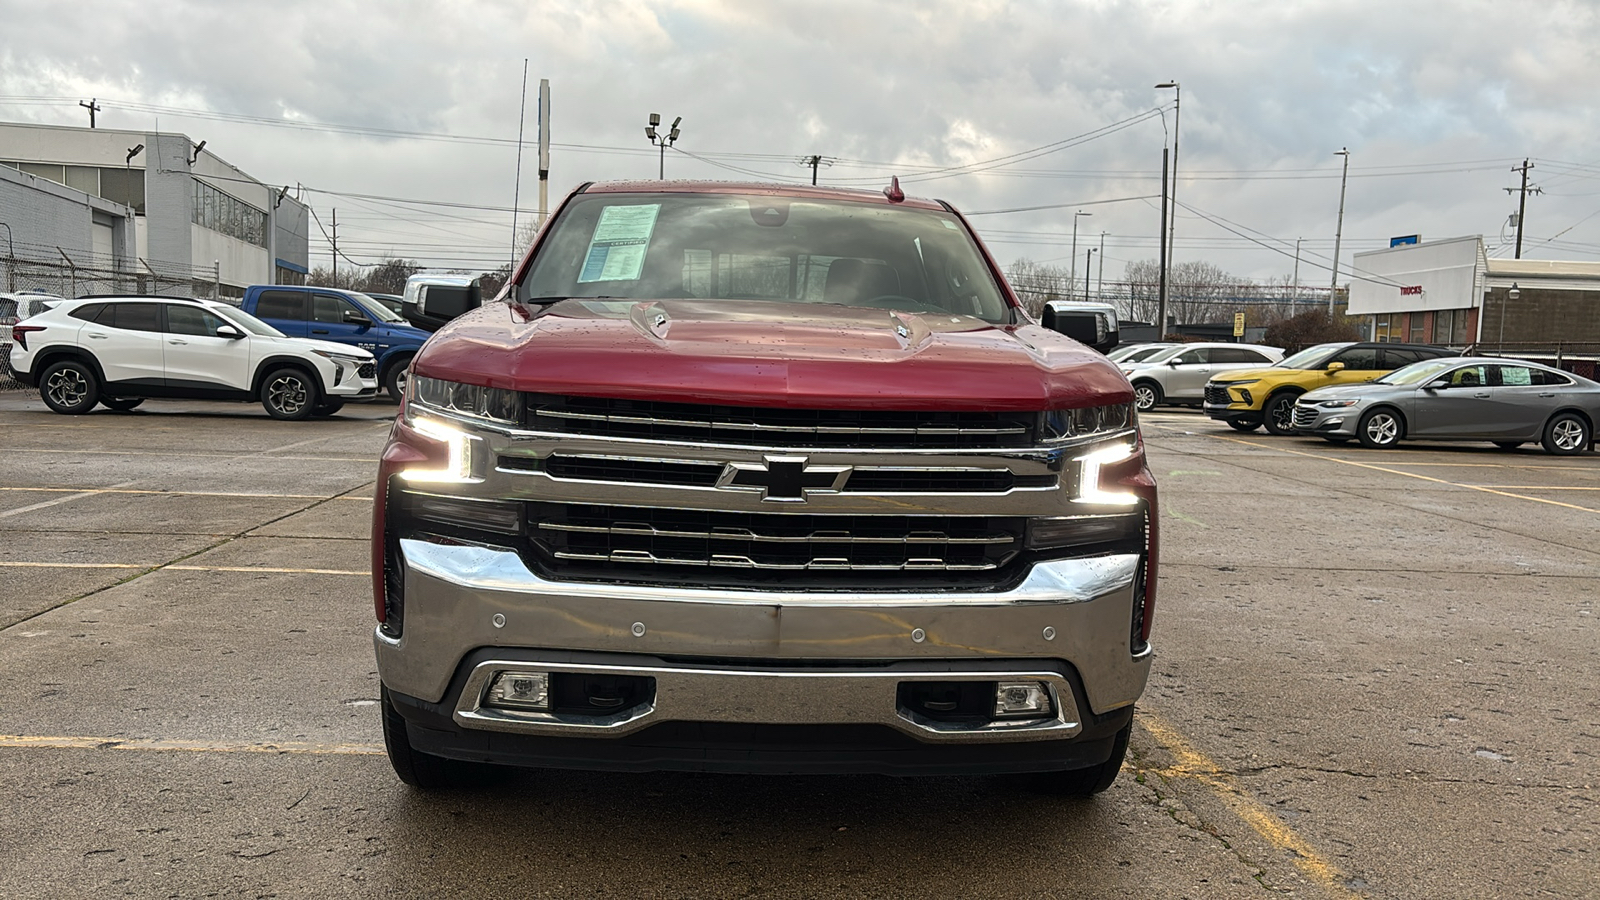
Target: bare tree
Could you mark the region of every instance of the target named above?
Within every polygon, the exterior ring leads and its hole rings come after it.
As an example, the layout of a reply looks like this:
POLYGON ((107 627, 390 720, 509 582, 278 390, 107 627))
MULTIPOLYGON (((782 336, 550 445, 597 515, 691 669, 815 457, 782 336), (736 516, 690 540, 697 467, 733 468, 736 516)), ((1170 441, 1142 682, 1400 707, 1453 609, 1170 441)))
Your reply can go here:
POLYGON ((1063 267, 1038 263, 1026 258, 1018 258, 1006 271, 1007 280, 1018 294, 1028 312, 1036 317, 1040 315, 1045 303, 1052 300, 1065 299, 1070 295, 1070 272, 1063 267))

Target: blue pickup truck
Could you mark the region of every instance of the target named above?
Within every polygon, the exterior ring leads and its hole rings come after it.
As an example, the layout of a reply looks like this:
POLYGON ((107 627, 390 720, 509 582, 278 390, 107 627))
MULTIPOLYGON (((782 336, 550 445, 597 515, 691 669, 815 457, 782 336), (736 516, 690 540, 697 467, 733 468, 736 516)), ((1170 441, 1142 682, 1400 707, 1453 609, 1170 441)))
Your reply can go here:
POLYGON ((404 392, 409 362, 431 333, 414 327, 380 302, 362 293, 331 288, 278 285, 256 285, 248 288, 240 304, 241 308, 289 336, 333 341, 366 349, 377 358, 379 382, 397 402, 404 392))

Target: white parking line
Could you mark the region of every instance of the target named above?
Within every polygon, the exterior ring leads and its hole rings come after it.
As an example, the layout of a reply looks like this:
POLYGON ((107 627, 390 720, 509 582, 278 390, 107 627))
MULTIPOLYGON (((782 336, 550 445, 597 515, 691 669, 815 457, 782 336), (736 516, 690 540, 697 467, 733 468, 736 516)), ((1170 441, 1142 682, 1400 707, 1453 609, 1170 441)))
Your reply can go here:
MULTIPOLYGON (((1 519, 67 503, 103 492, 97 489, 84 491, 18 508, 0 511, 0 519, 1 519)), ((113 486, 113 489, 124 488, 138 481, 129 481, 113 486)))
POLYGON ((355 500, 370 502, 372 498, 365 496, 351 496, 347 494, 329 495, 313 495, 245 492, 223 492, 141 489, 94 488, 75 487, 0 487, 0 492, 67 493, 81 492, 85 494, 109 494, 158 495, 256 499, 355 500))

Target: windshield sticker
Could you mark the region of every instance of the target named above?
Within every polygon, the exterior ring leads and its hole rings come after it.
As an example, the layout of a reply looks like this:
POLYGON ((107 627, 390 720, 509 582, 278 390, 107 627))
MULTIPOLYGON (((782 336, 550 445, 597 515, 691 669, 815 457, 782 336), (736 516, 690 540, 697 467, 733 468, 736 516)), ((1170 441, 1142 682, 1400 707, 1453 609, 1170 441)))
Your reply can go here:
POLYGON ((960 231, 959 226, 953 221, 946 219, 941 219, 941 224, 947 229, 955 231, 960 231))
POLYGON ((578 282, 583 283, 602 281, 637 281, 640 277, 647 248, 661 204, 613 206, 604 209, 596 226, 578 282))

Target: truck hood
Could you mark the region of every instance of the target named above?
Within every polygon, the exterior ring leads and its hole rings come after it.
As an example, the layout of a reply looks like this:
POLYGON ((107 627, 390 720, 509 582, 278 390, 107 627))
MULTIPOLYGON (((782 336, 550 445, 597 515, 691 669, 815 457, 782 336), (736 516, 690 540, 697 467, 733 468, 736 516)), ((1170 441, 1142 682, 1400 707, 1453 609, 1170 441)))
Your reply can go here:
POLYGON ((416 375, 530 392, 771 407, 1015 411, 1130 403, 1133 392, 1115 364, 1079 343, 1036 325, 996 326, 974 317, 773 301, 573 300, 532 311, 508 304, 489 304, 450 322, 423 349, 412 365, 416 375))

